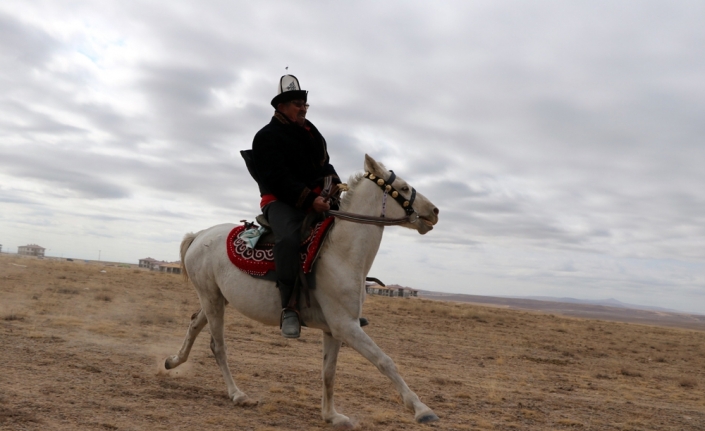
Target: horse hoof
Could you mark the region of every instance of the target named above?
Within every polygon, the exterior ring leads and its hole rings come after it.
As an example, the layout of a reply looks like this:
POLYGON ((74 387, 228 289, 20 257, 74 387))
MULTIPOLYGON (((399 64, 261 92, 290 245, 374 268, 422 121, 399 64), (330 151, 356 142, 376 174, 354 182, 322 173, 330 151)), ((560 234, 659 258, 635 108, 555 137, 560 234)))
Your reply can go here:
POLYGON ((179 365, 173 365, 174 362, 176 362, 174 357, 168 357, 165 361, 164 365, 166 370, 169 370, 174 368, 179 365))
POLYGON ((431 413, 424 415, 417 419, 417 422, 422 424, 435 422, 439 420, 439 418, 436 414, 432 413, 431 413))
POLYGON ((329 422, 332 426, 333 429, 338 430, 350 430, 355 428, 353 424, 347 416, 340 414, 336 413, 335 416, 326 419, 326 422, 329 422))
POLYGON ((351 430, 355 429, 355 427, 351 421, 347 418, 345 418, 345 419, 333 424, 333 429, 336 430, 351 430))
POLYGON ((233 402, 236 406, 247 407, 253 407, 259 404, 257 400, 250 399, 247 395, 242 395, 238 397, 233 397, 233 402))

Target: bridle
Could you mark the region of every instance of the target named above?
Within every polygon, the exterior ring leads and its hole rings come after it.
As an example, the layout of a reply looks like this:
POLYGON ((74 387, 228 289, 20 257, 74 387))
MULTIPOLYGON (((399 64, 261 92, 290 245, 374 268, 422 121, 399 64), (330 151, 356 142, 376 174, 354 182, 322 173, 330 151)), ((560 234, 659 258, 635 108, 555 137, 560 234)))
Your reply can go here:
POLYGON ((396 174, 392 170, 388 180, 386 180, 366 171, 363 177, 375 183, 383 192, 383 198, 382 211, 379 217, 365 215, 333 210, 326 211, 327 215, 330 215, 340 219, 357 223, 381 225, 397 225, 416 222, 419 218, 417 211, 413 208, 413 204, 416 197, 416 191, 412 186, 411 191, 411 195, 408 200, 401 195, 392 185, 396 178, 396 174), (387 195, 391 196, 406 212, 406 216, 398 218, 388 218, 385 216, 387 195))

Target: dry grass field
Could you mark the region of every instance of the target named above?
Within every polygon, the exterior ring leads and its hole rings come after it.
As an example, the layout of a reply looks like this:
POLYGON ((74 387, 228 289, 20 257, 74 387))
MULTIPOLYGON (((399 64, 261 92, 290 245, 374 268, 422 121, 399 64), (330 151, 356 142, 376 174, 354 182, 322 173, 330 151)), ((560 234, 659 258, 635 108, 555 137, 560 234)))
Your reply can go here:
MULTIPOLYGON (((243 409, 230 404, 222 378, 208 346, 207 329, 196 342, 188 363, 168 372, 163 369, 163 359, 179 349, 192 313, 199 308, 194 290, 176 276, 114 266, 0 255, 0 430, 307 430, 328 429, 320 418, 321 377, 321 333, 305 329, 299 341, 280 338, 277 329, 246 320, 231 309, 226 313, 226 337, 231 368, 240 388, 259 401, 258 407, 243 409)), ((442 419, 434 425, 418 425, 403 407, 390 382, 357 353, 344 346, 339 359, 336 389, 338 411, 352 417, 360 430, 705 430, 705 332, 561 317, 539 313, 415 299, 368 297, 364 310, 371 323, 366 330, 395 361, 409 385, 442 419)))

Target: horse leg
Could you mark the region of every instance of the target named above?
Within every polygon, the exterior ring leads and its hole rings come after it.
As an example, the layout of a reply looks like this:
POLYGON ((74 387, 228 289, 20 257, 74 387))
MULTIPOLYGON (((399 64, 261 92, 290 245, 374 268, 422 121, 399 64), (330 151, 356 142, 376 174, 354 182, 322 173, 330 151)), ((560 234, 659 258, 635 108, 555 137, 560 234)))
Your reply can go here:
POLYGON ((257 401, 251 399, 237 387, 234 381, 227 362, 227 357, 224 336, 224 316, 225 298, 218 291, 218 298, 211 300, 201 301, 204 310, 208 321, 211 334, 211 340, 210 347, 220 368, 228 390, 229 397, 236 405, 247 406, 257 405, 257 401))
POLYGON ((357 319, 348 319, 349 321, 341 322, 338 324, 331 325, 333 336, 349 345, 378 368, 379 371, 390 379, 401 396, 404 404, 409 409, 414 411, 415 420, 420 423, 425 423, 437 421, 438 417, 430 408, 420 401, 418 397, 407 385, 400 375, 396 366, 392 359, 381 350, 374 342, 360 327, 357 319))
POLYGON ((184 342, 178 354, 171 356, 165 360, 165 367, 167 370, 172 369, 187 361, 189 355, 194 342, 197 337, 207 322, 206 316, 202 309, 193 314, 191 320, 184 342))
POLYGON ((325 421, 330 423, 337 427, 352 427, 348 417, 338 413, 335 408, 333 399, 336 368, 338 355, 342 342, 336 339, 329 333, 324 331, 323 338, 323 366, 322 375, 324 384, 322 402, 322 416, 325 421))

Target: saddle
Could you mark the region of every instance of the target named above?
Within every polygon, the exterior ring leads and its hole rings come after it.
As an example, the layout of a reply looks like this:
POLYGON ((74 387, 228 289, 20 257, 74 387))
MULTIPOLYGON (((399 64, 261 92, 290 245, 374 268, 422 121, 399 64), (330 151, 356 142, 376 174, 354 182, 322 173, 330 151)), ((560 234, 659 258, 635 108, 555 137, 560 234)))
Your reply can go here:
MULTIPOLYGON (((237 268, 254 277, 276 280, 273 249, 275 244, 274 235, 271 230, 262 236, 257 242, 256 246, 252 248, 248 247, 248 242, 239 236, 246 230, 268 225, 265 218, 261 215, 255 219, 259 225, 245 221, 243 225, 237 226, 230 232, 227 238, 227 247, 228 257, 237 268)), ((308 229, 303 229, 304 235, 301 244, 301 267, 304 275, 311 274, 316 260, 320 251, 320 247, 333 224, 334 217, 328 217, 314 224, 308 229)))

